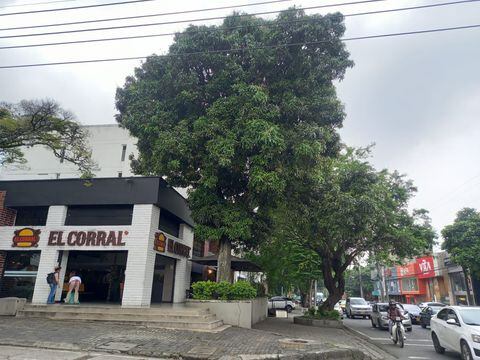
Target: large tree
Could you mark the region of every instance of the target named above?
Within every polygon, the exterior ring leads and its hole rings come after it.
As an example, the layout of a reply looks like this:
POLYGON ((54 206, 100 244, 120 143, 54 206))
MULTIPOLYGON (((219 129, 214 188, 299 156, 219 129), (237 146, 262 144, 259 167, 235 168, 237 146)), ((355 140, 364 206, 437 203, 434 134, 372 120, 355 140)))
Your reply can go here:
MULTIPOLYGON (((466 276, 471 275, 480 280, 480 261, 477 259, 480 252, 480 213, 472 208, 464 208, 457 213, 454 223, 445 227, 442 231, 442 235, 444 239, 442 246, 451 255, 454 262, 462 267, 466 276)), ((471 290, 467 280, 467 290, 470 295, 471 290)))
POLYGON ((380 253, 401 258, 412 256, 430 249, 436 235, 425 217, 425 211, 416 211, 410 214, 407 208, 409 200, 415 190, 411 182, 406 180, 396 172, 377 171, 366 161, 367 151, 363 149, 358 150, 346 149, 339 157, 330 159, 326 158, 318 169, 311 169, 317 176, 316 186, 303 188, 298 187, 291 200, 291 205, 285 215, 285 220, 277 225, 289 228, 291 236, 306 248, 317 253, 321 261, 321 270, 325 286, 329 292, 328 298, 321 306, 326 309, 333 309, 334 304, 340 299, 345 290, 345 272, 355 259, 363 256, 368 252, 380 253))
POLYGON ((22 147, 44 146, 51 150, 56 157, 61 158, 76 165, 84 177, 91 177, 95 165, 91 158, 91 154, 86 141, 88 134, 74 118, 73 114, 61 108, 54 100, 34 100, 30 101, 24 100, 17 104, 0 103, 0 165, 11 163, 25 163, 22 147))
POLYGON ((342 78, 347 68, 353 65, 340 39, 345 30, 342 14, 307 16, 303 11, 291 9, 270 20, 235 14, 225 19, 221 26, 191 26, 177 34, 166 56, 152 56, 126 80, 124 87, 117 90, 117 121, 138 138, 139 159, 133 160, 137 174, 165 176, 172 186, 189 187, 189 202, 196 225, 196 238, 218 241, 220 245, 218 280, 229 280, 231 245, 247 247, 260 243, 270 230, 269 211, 296 182, 306 181, 310 168, 316 165, 323 156, 337 152, 338 137, 336 131, 344 119, 343 106, 337 98, 333 82, 342 78))

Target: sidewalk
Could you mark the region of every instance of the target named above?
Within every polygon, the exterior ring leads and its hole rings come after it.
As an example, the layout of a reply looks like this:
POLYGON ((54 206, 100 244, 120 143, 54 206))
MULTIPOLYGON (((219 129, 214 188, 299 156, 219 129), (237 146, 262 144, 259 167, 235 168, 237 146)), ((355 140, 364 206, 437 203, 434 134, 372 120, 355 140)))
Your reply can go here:
POLYGON ((291 319, 279 319, 271 318, 260 324, 254 329, 246 329, 231 327, 220 333, 210 333, 163 329, 148 329, 143 327, 103 322, 84 322, 74 321, 70 322, 30 318, 0 317, 0 345, 62 350, 69 350, 75 352, 106 353, 157 358, 206 359, 271 359, 275 358, 296 359, 385 359, 389 357, 379 355, 375 347, 343 330, 314 328, 293 324, 291 319), (293 338, 300 338, 312 341, 306 344, 301 343, 297 344, 289 342, 293 338))

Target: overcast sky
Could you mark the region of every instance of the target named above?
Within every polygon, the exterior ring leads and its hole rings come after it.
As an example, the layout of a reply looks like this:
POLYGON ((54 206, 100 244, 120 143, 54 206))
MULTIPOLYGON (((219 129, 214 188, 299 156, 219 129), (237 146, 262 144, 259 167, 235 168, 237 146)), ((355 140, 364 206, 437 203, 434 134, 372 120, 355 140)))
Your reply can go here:
MULTIPOLYGON (((453 221, 456 211, 465 206, 480 208, 480 65, 480 28, 439 33, 348 42, 347 46, 356 65, 347 72, 344 81, 338 84, 338 93, 346 108, 347 118, 341 131, 344 140, 348 145, 362 146, 376 142, 372 162, 379 168, 396 169, 410 177, 418 187, 418 194, 412 203, 412 207, 423 207, 429 210, 437 231, 453 221)), ((0 101, 16 102, 22 99, 52 97, 74 113, 83 124, 113 123, 115 90, 141 61, 117 62, 0 70, 0 101)), ((474 24, 480 23, 480 3, 468 3, 436 8, 346 18, 347 37, 474 24)), ((0 65, 138 56, 165 53, 173 38, 169 36, 148 39, 9 50, 0 50, 0 65)), ((160 1, 44 14, 0 16, 0 28, 146 14, 250 3, 261 0, 160 1)), ((63 35, 0 39, 0 46, 171 32, 182 30, 187 24, 170 25, 63 35)), ((1 31, 0 36, 72 29, 191 19, 227 15, 232 9, 146 19, 51 28, 1 31)), ((0 0, 0 14, 13 12, 112 2, 108 1, 76 0, 33 6, 17 6, 53 0, 0 0)), ((383 2, 323 9, 321 13, 339 10, 344 14, 444 2, 448 0, 388 0, 383 2)), ((294 5, 303 7, 344 1, 299 0, 267 5, 238 8, 249 13, 284 9, 294 5)), ((195 22, 214 25, 220 21, 195 22)))

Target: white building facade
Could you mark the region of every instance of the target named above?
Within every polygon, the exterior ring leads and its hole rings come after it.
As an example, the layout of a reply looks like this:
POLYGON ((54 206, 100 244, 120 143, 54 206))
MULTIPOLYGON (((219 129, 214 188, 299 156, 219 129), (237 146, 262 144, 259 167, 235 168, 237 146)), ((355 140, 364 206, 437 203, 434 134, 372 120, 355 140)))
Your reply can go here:
POLYGON ((193 225, 185 199, 159 177, 132 177, 128 178, 108 178, 85 181, 80 179, 13 181, 0 181, 0 297, 9 296, 25 297, 34 304, 45 304, 50 290, 45 277, 58 265, 62 267, 60 274, 60 286, 55 294, 58 302, 65 296, 69 275, 74 271, 83 278, 80 294, 80 302, 102 302, 119 303, 124 307, 148 307, 151 303, 168 302, 184 302, 189 287, 192 266, 190 260, 193 247, 193 225))
MULTIPOLYGON (((138 156, 138 151, 136 146, 137 140, 130 136, 128 130, 121 128, 116 124, 108 124, 106 125, 97 125, 83 126, 89 135, 87 141, 92 152, 92 157, 98 166, 94 171, 95 177, 103 178, 106 177, 126 177, 133 176, 130 166, 129 155, 138 156)), ((41 146, 36 146, 29 148, 22 148, 27 162, 24 164, 10 164, 0 169, 0 180, 18 180, 51 179, 78 178, 81 175, 75 165, 55 157, 52 152, 48 148, 41 146)))

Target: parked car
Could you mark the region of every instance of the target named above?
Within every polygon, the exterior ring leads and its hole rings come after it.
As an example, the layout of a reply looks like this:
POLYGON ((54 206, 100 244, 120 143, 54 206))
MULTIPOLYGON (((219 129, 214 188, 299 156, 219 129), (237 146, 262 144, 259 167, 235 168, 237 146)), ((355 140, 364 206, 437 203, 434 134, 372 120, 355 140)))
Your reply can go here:
POLYGON ((283 309, 287 311, 288 312, 290 312, 296 308, 295 302, 291 299, 284 296, 277 296, 269 299, 268 304, 268 309, 270 310, 279 309, 283 309))
MULTIPOLYGON (((374 328, 378 327, 380 329, 388 329, 389 325, 388 311, 389 303, 376 303, 372 308, 371 319, 371 323, 374 328)), ((412 331, 412 324, 411 319, 408 312, 404 312, 404 319, 402 320, 405 330, 409 332, 412 331)), ((401 304, 397 304, 399 306, 403 308, 401 304)))
POLYGON ((365 299, 357 297, 353 297, 346 299, 345 311, 348 318, 355 318, 355 316, 361 316, 364 318, 370 317, 372 309, 372 307, 367 303, 365 299))
POLYGON ((421 310, 419 306, 412 304, 402 304, 402 306, 408 313, 410 317, 412 324, 419 324, 420 322, 420 316, 421 310))
POLYGON ((424 308, 423 309, 420 314, 420 324, 422 328, 427 328, 425 327, 430 326, 430 322, 433 315, 437 314, 445 305, 443 306, 428 306, 424 308))
POLYGON ((437 307, 443 307, 447 306, 446 304, 439 302, 423 302, 417 305, 423 310, 426 307, 430 306, 437 307))
POLYGON ((440 354, 444 353, 446 348, 462 354, 461 359, 480 359, 480 307, 449 306, 441 309, 431 320, 431 335, 435 351, 440 354))

